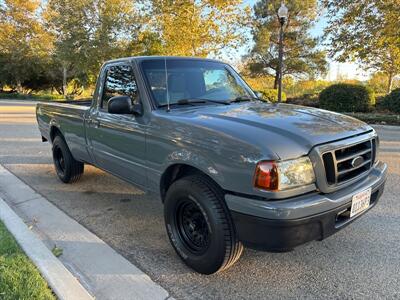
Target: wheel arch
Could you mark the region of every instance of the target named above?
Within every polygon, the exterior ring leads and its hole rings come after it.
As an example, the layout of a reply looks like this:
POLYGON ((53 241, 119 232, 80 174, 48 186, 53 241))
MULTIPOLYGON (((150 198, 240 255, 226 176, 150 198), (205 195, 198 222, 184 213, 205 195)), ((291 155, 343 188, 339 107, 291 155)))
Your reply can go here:
POLYGON ((198 174, 204 176, 208 178, 213 182, 214 182, 217 187, 223 189, 220 183, 214 178, 208 174, 204 171, 197 167, 186 163, 175 163, 168 166, 161 176, 160 183, 160 194, 162 202, 164 202, 165 197, 168 190, 172 183, 181 178, 190 175, 194 174, 198 174))
POLYGON ((57 124, 56 123, 52 123, 50 128, 50 132, 49 134, 51 143, 52 142, 53 142, 55 137, 58 135, 65 140, 65 138, 61 130, 57 124))

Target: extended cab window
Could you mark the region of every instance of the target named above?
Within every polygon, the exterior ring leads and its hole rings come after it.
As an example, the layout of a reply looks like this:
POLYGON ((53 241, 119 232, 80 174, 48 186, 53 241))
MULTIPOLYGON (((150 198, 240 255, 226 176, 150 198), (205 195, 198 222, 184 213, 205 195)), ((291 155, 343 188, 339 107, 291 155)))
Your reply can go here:
POLYGON ((103 95, 102 97, 101 108, 106 109, 109 99, 115 96, 121 96, 123 95, 130 96, 134 103, 137 99, 137 86, 131 65, 116 65, 114 66, 110 66, 107 70, 104 89, 103 95))

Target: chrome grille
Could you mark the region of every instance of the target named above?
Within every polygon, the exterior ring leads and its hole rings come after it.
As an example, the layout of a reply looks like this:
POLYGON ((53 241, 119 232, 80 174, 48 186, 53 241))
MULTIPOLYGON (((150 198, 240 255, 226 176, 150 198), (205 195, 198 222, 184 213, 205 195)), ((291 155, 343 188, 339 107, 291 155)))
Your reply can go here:
POLYGON ((370 170, 374 163, 376 152, 376 143, 375 139, 371 139, 349 146, 336 149, 323 153, 322 158, 324 165, 326 176, 326 182, 332 186, 339 185, 357 177, 361 176, 369 170, 370 170))

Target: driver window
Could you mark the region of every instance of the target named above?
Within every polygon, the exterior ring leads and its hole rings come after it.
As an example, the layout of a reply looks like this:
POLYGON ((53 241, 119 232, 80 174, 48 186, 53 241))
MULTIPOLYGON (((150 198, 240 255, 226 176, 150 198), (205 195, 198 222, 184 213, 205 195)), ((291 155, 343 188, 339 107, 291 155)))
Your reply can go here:
POLYGON ((107 106, 109 99, 115 96, 124 96, 122 95, 130 96, 134 103, 137 99, 137 86, 131 65, 115 65, 108 68, 105 81, 104 90, 101 103, 101 108, 107 110, 107 106))

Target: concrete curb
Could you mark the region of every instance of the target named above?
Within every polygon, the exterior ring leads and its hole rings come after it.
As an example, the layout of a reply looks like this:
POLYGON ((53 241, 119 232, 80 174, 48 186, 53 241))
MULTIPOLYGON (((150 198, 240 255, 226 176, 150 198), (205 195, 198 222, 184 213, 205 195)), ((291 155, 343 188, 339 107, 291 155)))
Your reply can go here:
POLYGON ((0 218, 17 241, 26 254, 37 267, 53 291, 59 299, 84 299, 94 299, 82 286, 78 281, 51 252, 28 228, 25 224, 9 206, 5 202, 1 197, 0 199, 0 218))
MULTIPOLYGON (((79 279, 80 283, 97 299, 151 299, 158 300, 171 299, 167 291, 151 280, 149 276, 125 259, 98 237, 71 218, 0 165, 0 195, 15 211, 25 222, 33 225, 33 230, 47 247, 51 248, 55 245, 63 250, 63 254, 59 258, 66 268, 79 279)), ((85 299, 76 296, 74 299, 85 299)))

